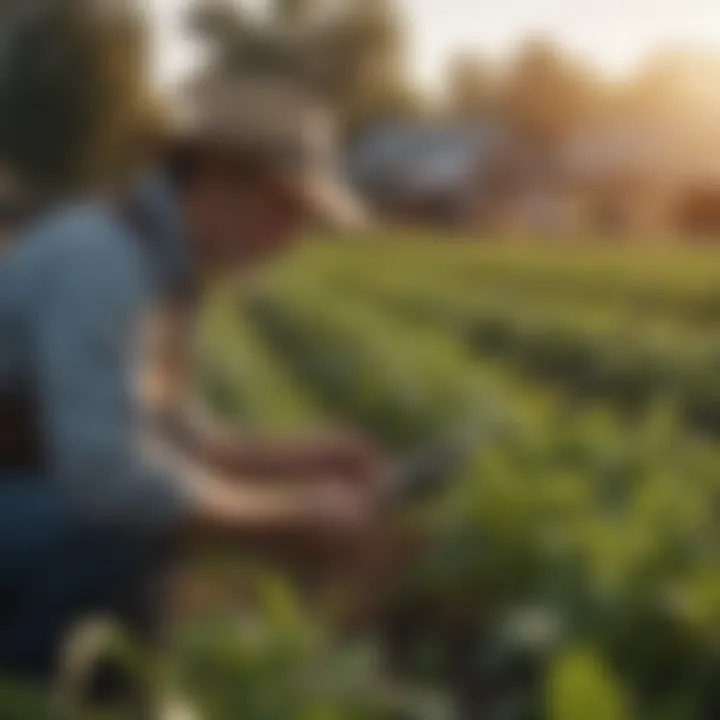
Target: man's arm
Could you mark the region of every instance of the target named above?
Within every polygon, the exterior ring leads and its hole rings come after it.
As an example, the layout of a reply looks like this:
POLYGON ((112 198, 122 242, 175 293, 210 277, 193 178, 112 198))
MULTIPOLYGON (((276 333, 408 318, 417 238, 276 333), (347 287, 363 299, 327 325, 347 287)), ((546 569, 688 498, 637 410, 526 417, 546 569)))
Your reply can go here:
POLYGON ((194 403, 192 407, 186 406, 178 413, 170 413, 164 423, 166 434, 176 445, 193 458, 205 465, 230 474, 261 479, 274 479, 303 481, 330 477, 365 485, 386 469, 387 459, 375 445, 356 433, 332 431, 317 431, 312 435, 284 438, 243 430, 218 423, 200 403, 194 403))
POLYGON ((122 527, 134 532, 167 533, 195 537, 248 538, 261 532, 293 527, 318 531, 329 527, 352 528, 357 504, 347 495, 324 500, 319 494, 304 497, 266 488, 238 488, 193 472, 182 480, 161 463, 141 458, 140 415, 133 384, 134 357, 144 303, 143 274, 132 243, 111 226, 95 223, 72 225, 54 238, 53 261, 47 264, 42 296, 32 319, 31 330, 41 416, 52 479, 80 520, 122 527))
POLYGON ((196 461, 230 475, 253 478, 304 481, 332 476, 364 486, 385 469, 386 459, 375 445, 355 432, 317 431, 310 435, 291 438, 274 437, 246 431, 218 422, 198 396, 187 398, 186 393, 192 360, 193 315, 186 306, 169 304, 158 317, 160 321, 152 335, 154 360, 145 385, 145 405, 156 422, 156 428, 171 444, 196 461))

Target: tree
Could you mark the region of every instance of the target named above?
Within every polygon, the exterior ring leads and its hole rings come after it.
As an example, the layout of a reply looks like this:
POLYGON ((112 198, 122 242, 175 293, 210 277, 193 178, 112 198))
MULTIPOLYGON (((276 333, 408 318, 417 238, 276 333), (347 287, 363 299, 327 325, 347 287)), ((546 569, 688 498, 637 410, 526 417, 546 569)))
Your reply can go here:
POLYGON ((625 105, 628 110, 673 119, 681 117, 712 118, 716 123, 720 114, 717 89, 714 80, 720 71, 720 53, 707 51, 668 48, 652 54, 641 66, 625 87, 625 105))
POLYGON ((599 110, 601 103, 601 93, 598 81, 588 69, 574 58, 563 53, 551 42, 544 40, 530 40, 522 46, 511 67, 502 92, 503 111, 510 124, 538 151, 550 150, 570 132, 592 118, 599 110))
MULTIPOLYGON (((300 33, 275 12, 269 20, 260 20, 251 16, 242 5, 225 0, 216 0, 210 3, 202 3, 193 7, 189 17, 189 29, 198 37, 205 42, 210 52, 211 59, 210 63, 211 71, 230 75, 238 73, 261 74, 297 74, 300 70, 298 62, 304 48, 300 33)), ((276 11, 288 12, 289 4, 283 3, 277 6, 276 11)))
POLYGON ((451 59, 447 68, 445 86, 445 106, 451 116, 463 120, 475 120, 486 116, 495 111, 497 100, 497 82, 493 68, 478 55, 461 53, 451 59))
POLYGON ((91 0, 5 0, 0 5, 0 157, 18 170, 41 193, 65 193, 91 182, 106 181, 128 158, 128 150, 139 124, 140 117, 149 104, 146 88, 144 24, 132 7, 96 3, 91 0))
POLYGON ((316 0, 276 0, 276 14, 281 21, 289 25, 306 23, 312 20, 317 14, 317 4, 316 0))
POLYGON ((242 5, 216 1, 211 5, 203 4, 195 7, 191 15, 191 28, 208 43, 211 58, 210 73, 268 74, 289 79, 320 94, 334 107, 343 126, 349 132, 378 116, 403 114, 417 110, 419 102, 409 85, 405 60, 405 39, 404 24, 392 0, 350 0, 332 14, 314 0, 276 0, 266 18, 254 18, 242 5))

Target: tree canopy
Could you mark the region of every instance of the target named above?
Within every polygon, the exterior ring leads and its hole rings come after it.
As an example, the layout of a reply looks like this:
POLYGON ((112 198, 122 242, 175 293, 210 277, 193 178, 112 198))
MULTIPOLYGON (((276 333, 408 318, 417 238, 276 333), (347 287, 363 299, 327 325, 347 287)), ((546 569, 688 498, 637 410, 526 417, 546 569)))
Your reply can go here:
POLYGON ((258 18, 241 4, 221 0, 195 5, 190 18, 190 26, 196 35, 204 39, 210 51, 210 72, 278 75, 295 81, 320 94, 334 107, 343 127, 351 131, 379 116, 417 112, 419 100, 410 83, 406 60, 405 24, 392 0, 351 0, 341 5, 326 5, 310 0, 274 0, 266 17, 258 18))
POLYGON ((91 0, 3 0, 0 4, 0 157, 42 192, 63 193, 89 182, 101 182, 116 173, 128 157, 128 142, 137 130, 142 116, 150 105, 147 83, 145 24, 132 6, 98 3, 91 0))

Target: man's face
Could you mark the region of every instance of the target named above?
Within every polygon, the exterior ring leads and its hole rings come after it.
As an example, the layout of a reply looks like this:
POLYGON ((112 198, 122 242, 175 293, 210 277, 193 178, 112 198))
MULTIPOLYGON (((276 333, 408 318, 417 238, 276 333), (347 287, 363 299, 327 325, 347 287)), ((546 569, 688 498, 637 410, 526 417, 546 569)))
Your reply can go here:
POLYGON ((292 246, 302 233, 308 216, 307 207, 296 192, 278 176, 269 171, 247 166, 225 157, 211 157, 203 164, 188 194, 186 210, 196 256, 202 266, 211 272, 233 271, 254 265, 292 246))

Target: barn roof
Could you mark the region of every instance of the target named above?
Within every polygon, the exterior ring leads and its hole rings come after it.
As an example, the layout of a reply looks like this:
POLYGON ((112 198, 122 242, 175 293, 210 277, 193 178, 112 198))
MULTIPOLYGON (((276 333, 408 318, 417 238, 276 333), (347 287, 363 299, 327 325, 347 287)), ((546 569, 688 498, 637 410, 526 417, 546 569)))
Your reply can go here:
POLYGON ((380 125, 367 132, 350 148, 347 161, 350 174, 354 182, 361 188, 403 194, 451 190, 475 175, 483 160, 489 161, 506 140, 506 133, 495 123, 479 123, 472 125, 428 125, 394 122, 380 125))

